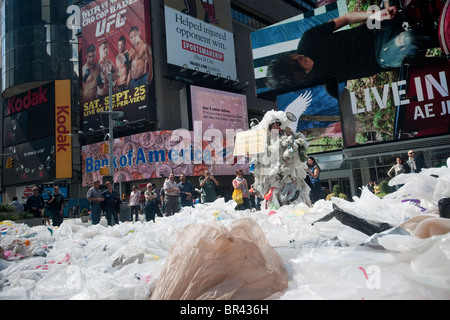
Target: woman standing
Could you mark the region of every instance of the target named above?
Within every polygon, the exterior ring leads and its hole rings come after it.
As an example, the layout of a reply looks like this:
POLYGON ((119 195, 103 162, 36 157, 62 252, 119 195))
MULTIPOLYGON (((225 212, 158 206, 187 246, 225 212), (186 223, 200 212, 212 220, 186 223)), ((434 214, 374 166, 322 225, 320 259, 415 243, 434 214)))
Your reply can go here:
MULTIPOLYGON (((391 179, 400 174, 408 173, 409 172, 409 168, 408 164, 404 163, 402 158, 401 157, 397 157, 396 160, 396 164, 393 166, 391 168, 387 173, 390 179, 391 179)), ((403 185, 394 185, 395 189, 397 190, 403 185)))
POLYGON ((317 163, 314 157, 308 157, 307 162, 308 169, 307 173, 309 177, 310 181, 310 185, 311 189, 310 194, 311 203, 313 204, 318 200, 320 199, 321 189, 321 185, 319 177, 320 173, 320 168, 317 163))
POLYGON ((233 181, 232 183, 235 190, 237 189, 242 191, 243 201, 243 203, 238 205, 235 210, 240 210, 251 209, 250 205, 249 196, 248 185, 246 180, 243 176, 243 170, 239 169, 235 171, 237 175, 236 177, 233 181))

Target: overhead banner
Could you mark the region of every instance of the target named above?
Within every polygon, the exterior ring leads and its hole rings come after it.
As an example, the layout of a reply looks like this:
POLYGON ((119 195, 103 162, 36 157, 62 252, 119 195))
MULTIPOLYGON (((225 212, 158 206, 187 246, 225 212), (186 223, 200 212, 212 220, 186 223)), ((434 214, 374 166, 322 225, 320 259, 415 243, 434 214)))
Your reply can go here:
POLYGON ((231 77, 234 81, 237 77, 234 44, 234 39, 231 24, 231 9, 229 0, 201 1, 191 0, 187 1, 169 0, 165 0, 165 9, 167 56, 169 64, 182 67, 186 65, 188 69, 193 70, 197 69, 204 73, 209 72, 214 76, 219 75, 223 78, 231 77))
POLYGON ((450 76, 449 61, 439 46, 438 21, 446 18, 442 0, 408 2, 392 19, 376 20, 386 12, 383 8, 367 5, 361 6, 358 13, 353 12, 354 3, 340 0, 266 28, 254 32, 251 37, 252 41, 255 77, 258 97, 276 99, 280 110, 287 110, 291 104, 295 104, 296 99, 307 92, 321 92, 322 99, 318 101, 314 96, 308 105, 295 114, 300 120, 297 130, 310 134, 311 147, 317 142, 325 147, 308 153, 329 151, 346 147, 357 147, 372 143, 381 143, 450 133, 449 96, 448 80, 450 76), (359 24, 344 25, 356 15, 369 18, 359 24), (328 120, 320 124, 315 122, 319 117, 328 120), (317 126, 314 134, 307 126, 317 126), (405 23, 409 23, 410 29, 404 29, 405 23), (323 101, 334 101, 330 106, 323 101))
MULTIPOLYGON (((114 182, 123 182, 154 179, 159 178, 167 178, 172 171, 177 177, 182 174, 186 176, 202 176, 205 170, 209 170, 212 174, 217 176, 222 175, 235 174, 236 169, 241 168, 247 165, 235 161, 232 149, 228 151, 213 145, 206 140, 202 138, 202 131, 194 132, 183 129, 171 131, 148 132, 120 138, 114 140, 114 182)), ((103 145, 105 142, 82 146, 82 187, 92 186, 94 180, 102 180, 99 169, 109 165, 109 153, 104 153, 103 145)), ((230 136, 234 136, 237 132, 228 132, 230 136)), ((221 133, 216 131, 217 136, 221 133)))
POLYGON ((151 41, 150 1, 138 0, 117 1, 107 0, 98 0, 92 2, 81 9, 82 52, 81 54, 82 68, 81 82, 82 86, 82 104, 83 126, 85 130, 91 128, 95 130, 99 129, 101 125, 108 126, 108 116, 100 111, 109 111, 109 74, 112 74, 113 95, 112 100, 114 111, 123 111, 125 119, 129 121, 146 120, 154 120, 156 116, 154 88, 153 65, 153 59, 151 41))
POLYGON ((72 178, 72 137, 69 135, 72 129, 71 120, 71 85, 70 80, 57 80, 55 83, 55 132, 56 154, 56 179, 68 178, 72 178))

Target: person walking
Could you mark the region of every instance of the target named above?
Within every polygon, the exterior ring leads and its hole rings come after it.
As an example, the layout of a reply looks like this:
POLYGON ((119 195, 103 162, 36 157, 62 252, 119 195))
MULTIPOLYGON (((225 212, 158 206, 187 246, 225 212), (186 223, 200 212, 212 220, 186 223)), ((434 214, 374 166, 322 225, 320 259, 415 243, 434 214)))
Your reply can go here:
POLYGON ((134 221, 133 220, 133 215, 135 215, 135 222, 139 221, 139 215, 141 207, 140 206, 140 202, 141 192, 135 184, 132 188, 132 193, 131 191, 129 200, 130 216, 130 222, 134 221))
POLYGON ((86 195, 87 200, 90 202, 91 217, 91 221, 92 225, 96 225, 100 223, 101 215, 101 208, 100 204, 105 200, 102 196, 102 192, 99 187, 100 187, 100 182, 99 180, 95 180, 92 187, 89 189, 86 195))
POLYGON ((174 173, 170 173, 169 177, 170 178, 165 181, 164 185, 165 199, 165 216, 167 217, 179 212, 179 203, 178 196, 180 192, 180 190, 178 187, 177 183, 175 182, 175 178, 174 173))

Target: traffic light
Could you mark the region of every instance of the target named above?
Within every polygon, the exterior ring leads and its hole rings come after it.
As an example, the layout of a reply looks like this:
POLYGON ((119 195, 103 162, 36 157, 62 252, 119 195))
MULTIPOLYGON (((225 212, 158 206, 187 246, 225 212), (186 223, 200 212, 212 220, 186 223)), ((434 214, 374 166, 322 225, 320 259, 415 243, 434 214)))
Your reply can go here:
POLYGON ((108 175, 109 173, 109 169, 106 165, 105 167, 101 167, 100 170, 100 175, 108 175))
POLYGON ((10 157, 8 157, 7 160, 6 164, 6 168, 11 169, 9 168, 14 168, 14 158, 10 157))
POLYGON ((102 148, 102 150, 104 154, 108 154, 109 152, 109 144, 105 143, 103 143, 102 148))

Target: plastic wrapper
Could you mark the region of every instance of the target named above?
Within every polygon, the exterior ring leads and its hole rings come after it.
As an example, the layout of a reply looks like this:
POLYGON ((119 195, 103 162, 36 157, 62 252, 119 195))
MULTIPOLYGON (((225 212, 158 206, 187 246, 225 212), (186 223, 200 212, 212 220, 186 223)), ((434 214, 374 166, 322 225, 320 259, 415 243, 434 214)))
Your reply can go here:
POLYGON ((278 254, 268 243, 261 229, 253 219, 241 219, 232 223, 228 231, 221 223, 196 224, 188 226, 179 232, 175 246, 170 251, 156 288, 152 295, 152 299, 176 300, 213 299, 237 299, 241 300, 258 299, 264 299, 286 289, 288 284, 287 273, 278 254))
POLYGON ((233 224, 243 219, 250 219, 258 225, 268 244, 276 251, 287 274, 287 286, 272 299, 450 299, 450 234, 446 228, 449 220, 439 219, 439 200, 450 197, 450 170, 446 168, 429 168, 418 174, 398 176, 392 180, 397 184, 405 184, 399 190, 380 199, 364 188, 360 197, 355 197, 350 201, 334 198, 330 201, 319 200, 311 207, 302 202, 254 212, 249 210, 235 211, 236 202, 219 199, 213 203, 197 204, 194 208, 186 207, 172 217, 156 218, 156 222, 121 223, 112 227, 99 225, 85 227, 73 219, 66 219, 60 228, 44 226, 30 227, 10 221, 0 222, 0 246, 4 251, 14 249, 14 244, 19 244, 25 250, 20 258, 13 260, 0 259, 0 299, 40 300, 45 299, 149 299, 160 284, 167 285, 162 277, 163 268, 170 259, 170 249, 179 244, 178 236, 186 227, 197 228, 201 225, 212 223, 229 234, 233 224), (386 223, 393 228, 370 236, 333 218, 328 221, 314 223, 333 211, 333 204, 348 214, 363 220, 378 223, 386 223))

